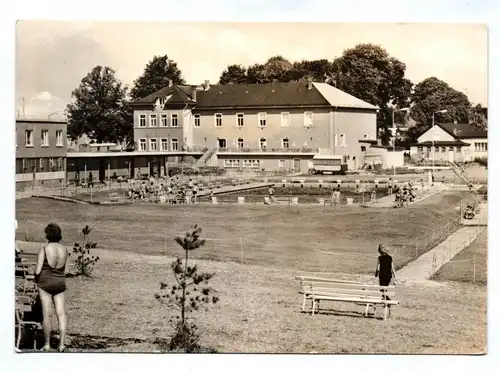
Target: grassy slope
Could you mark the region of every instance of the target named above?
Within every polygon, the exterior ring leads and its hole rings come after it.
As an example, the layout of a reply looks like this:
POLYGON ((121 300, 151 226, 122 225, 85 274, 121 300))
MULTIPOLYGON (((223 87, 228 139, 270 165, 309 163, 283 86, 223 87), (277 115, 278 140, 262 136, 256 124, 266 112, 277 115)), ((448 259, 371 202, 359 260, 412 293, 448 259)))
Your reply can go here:
MULTIPOLYGON (((321 307, 330 311, 313 317, 300 313, 301 297, 293 278, 298 272, 294 270, 243 265, 231 262, 201 261, 200 271, 217 273, 210 285, 217 289, 221 302, 207 312, 196 313, 204 345, 214 348, 219 352, 258 352, 305 353, 313 351, 321 353, 479 353, 485 350, 486 319, 485 314, 486 289, 464 284, 436 284, 437 287, 397 287, 398 294, 401 304, 394 308, 391 320, 385 322, 375 318, 362 318, 363 307, 352 304, 326 303, 321 307)), ((94 277, 87 279, 78 278, 68 280, 69 334, 80 344, 78 349, 87 348, 104 337, 112 337, 123 341, 121 346, 115 346, 109 341, 103 341, 107 351, 156 351, 159 347, 153 343, 153 339, 167 337, 171 332, 165 321, 172 314, 168 309, 160 307, 154 298, 161 280, 173 281, 169 269, 171 258, 97 249, 101 259, 94 272, 94 277), (144 343, 135 343, 125 338, 149 340, 144 343)), ((373 281, 373 277, 336 274, 337 278, 373 281)), ((23 249, 36 251, 38 244, 22 244, 23 249)))
POLYGON ((85 223, 95 228, 91 236, 102 248, 156 255, 161 254, 174 255, 179 252, 172 236, 183 233, 190 225, 197 223, 203 227, 205 237, 217 239, 208 241, 207 249, 198 257, 223 261, 241 262, 269 267, 311 271, 343 272, 354 273, 373 271, 377 244, 383 243, 396 249, 395 262, 398 267, 414 259, 415 249, 404 249, 404 244, 455 218, 457 214, 455 207, 463 195, 459 193, 442 193, 410 207, 402 209, 383 209, 350 207, 330 208, 315 206, 240 206, 236 205, 170 206, 149 204, 114 206, 83 205, 36 198, 16 201, 16 215, 19 225, 16 238, 23 240, 42 241, 44 225, 50 221, 59 222, 63 230, 63 243, 70 245, 79 238, 81 229, 85 223))
POLYGON ((443 266, 435 275, 435 280, 444 281, 454 281, 471 283, 473 278, 473 260, 475 254, 475 266, 476 274, 475 283, 481 285, 486 285, 487 281, 487 252, 488 248, 487 239, 487 231, 485 230, 473 241, 471 245, 466 248, 456 256, 448 263, 443 266))

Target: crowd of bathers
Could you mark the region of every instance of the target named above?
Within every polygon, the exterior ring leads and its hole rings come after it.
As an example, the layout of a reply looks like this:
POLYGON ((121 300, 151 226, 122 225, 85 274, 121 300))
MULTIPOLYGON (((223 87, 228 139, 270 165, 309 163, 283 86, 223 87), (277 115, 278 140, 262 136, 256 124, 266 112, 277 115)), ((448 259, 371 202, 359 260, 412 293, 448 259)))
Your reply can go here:
MULTIPOLYGON (((398 207, 408 206, 410 202, 414 201, 416 197, 416 190, 415 186, 414 181, 408 182, 400 186, 394 183, 390 177, 388 184, 388 195, 394 195, 395 199, 394 200, 395 206, 398 207)), ((420 179, 422 190, 424 189, 424 181, 420 179)))
MULTIPOLYGON (((172 204, 187 203, 197 203, 198 196, 199 192, 202 187, 201 183, 195 181, 191 178, 187 182, 182 180, 178 175, 170 177, 164 177, 160 178, 152 176, 147 181, 133 180, 130 181, 127 193, 128 198, 134 200, 158 200, 172 204)), ((212 189, 210 193, 214 193, 212 189)))

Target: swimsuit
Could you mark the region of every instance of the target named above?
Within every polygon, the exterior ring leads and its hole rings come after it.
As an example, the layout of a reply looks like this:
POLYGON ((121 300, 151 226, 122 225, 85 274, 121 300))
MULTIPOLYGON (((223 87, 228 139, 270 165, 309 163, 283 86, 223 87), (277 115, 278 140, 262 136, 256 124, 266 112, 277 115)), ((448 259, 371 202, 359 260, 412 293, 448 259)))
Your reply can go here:
POLYGON ((46 252, 44 247, 45 257, 41 272, 38 278, 38 286, 45 291, 54 296, 63 292, 66 290, 65 273, 65 265, 59 268, 55 268, 51 267, 47 260, 46 252))

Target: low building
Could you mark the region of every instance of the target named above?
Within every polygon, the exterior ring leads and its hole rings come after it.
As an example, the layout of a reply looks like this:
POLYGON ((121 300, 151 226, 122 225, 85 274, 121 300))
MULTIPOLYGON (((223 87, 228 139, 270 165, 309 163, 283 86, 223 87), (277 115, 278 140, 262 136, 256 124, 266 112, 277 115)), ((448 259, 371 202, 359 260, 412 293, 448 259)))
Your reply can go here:
POLYGON ((446 162, 450 161, 457 162, 466 162, 473 161, 477 158, 487 158, 487 132, 479 130, 468 124, 447 123, 445 124, 437 124, 428 130, 419 137, 416 143, 411 145, 410 150, 410 155, 413 161, 425 161, 446 162))
POLYGON ((16 121, 16 190, 20 190, 28 187, 42 186, 51 187, 59 187, 65 183, 66 177, 67 140, 66 121, 56 121, 41 119, 24 119, 18 118, 16 121))

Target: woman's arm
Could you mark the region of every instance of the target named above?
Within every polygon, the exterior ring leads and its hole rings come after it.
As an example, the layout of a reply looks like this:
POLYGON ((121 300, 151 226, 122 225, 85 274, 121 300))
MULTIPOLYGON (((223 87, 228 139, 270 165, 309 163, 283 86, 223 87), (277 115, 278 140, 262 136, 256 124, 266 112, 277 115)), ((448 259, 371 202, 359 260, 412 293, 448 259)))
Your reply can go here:
POLYGON ((69 251, 66 256, 66 260, 64 272, 65 276, 69 273, 69 251))
POLYGON ((45 247, 42 247, 39 252, 38 255, 37 264, 35 270, 35 275, 40 275, 44 261, 45 257, 45 255, 44 250, 45 252, 45 247))

